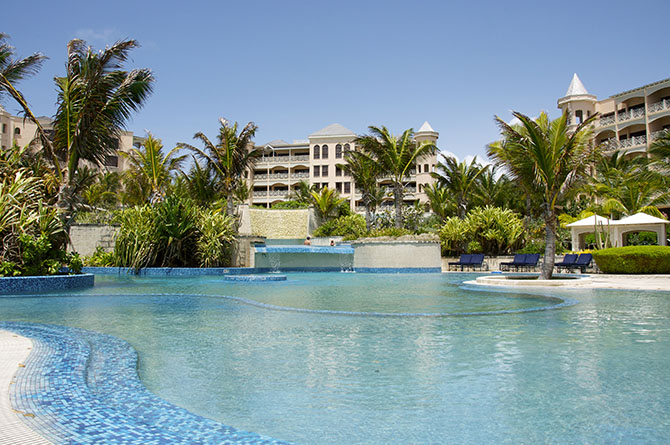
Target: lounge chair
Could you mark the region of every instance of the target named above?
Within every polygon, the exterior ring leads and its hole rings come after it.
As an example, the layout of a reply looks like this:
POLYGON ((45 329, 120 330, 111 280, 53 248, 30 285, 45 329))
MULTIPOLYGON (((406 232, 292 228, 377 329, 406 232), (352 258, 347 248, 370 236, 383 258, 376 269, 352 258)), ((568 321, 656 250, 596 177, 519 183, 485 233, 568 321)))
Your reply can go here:
POLYGON ((514 258, 512 262, 504 262, 500 263, 500 270, 509 270, 513 267, 518 270, 518 267, 525 265, 525 261, 527 254, 515 254, 514 258))
MULTIPOLYGON (((484 264, 484 259, 485 255, 483 254, 472 254, 470 265, 473 269, 474 271, 478 266, 480 270, 483 270, 484 264)), ((487 264, 487 268, 488 270, 488 266, 487 264)))
POLYGON ((580 254, 576 262, 574 267, 580 269, 581 273, 585 273, 587 267, 589 267, 592 261, 592 254, 588 253, 582 253, 584 254, 580 254))
POLYGON ((523 265, 522 265, 518 267, 526 268, 529 270, 532 268, 534 271, 537 266, 540 258, 540 254, 526 254, 525 261, 523 265))
POLYGON ((554 264, 558 271, 562 269, 570 269, 574 267, 578 257, 578 254, 566 254, 562 261, 554 264))
POLYGON ((462 254, 458 262, 450 262, 448 263, 449 267, 449 270, 451 270, 451 266, 456 266, 456 268, 461 267, 461 272, 465 266, 469 266, 471 264, 472 254, 462 254))

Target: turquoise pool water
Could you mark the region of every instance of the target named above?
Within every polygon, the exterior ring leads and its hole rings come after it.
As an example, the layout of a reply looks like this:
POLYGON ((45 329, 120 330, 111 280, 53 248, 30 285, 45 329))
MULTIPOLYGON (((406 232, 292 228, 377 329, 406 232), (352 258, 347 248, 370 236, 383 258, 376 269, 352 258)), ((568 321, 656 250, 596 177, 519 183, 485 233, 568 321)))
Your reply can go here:
POLYGON ((665 443, 670 434, 670 292, 594 291, 562 292, 557 296, 577 300, 577 304, 550 311, 520 312, 555 305, 558 301, 547 296, 459 290, 458 284, 467 276, 434 274, 407 275, 290 273, 286 282, 260 283, 230 283, 216 277, 176 278, 96 277, 96 288, 63 296, 0 298, 0 319, 62 324, 112 334, 130 342, 140 353, 140 377, 150 390, 175 404, 235 427, 301 443, 665 443), (346 315, 323 312, 297 312, 281 308, 390 314, 394 316, 346 315), (451 316, 400 316, 406 313, 433 315, 448 312, 451 316), (474 312, 497 313, 493 315, 458 316, 474 312))

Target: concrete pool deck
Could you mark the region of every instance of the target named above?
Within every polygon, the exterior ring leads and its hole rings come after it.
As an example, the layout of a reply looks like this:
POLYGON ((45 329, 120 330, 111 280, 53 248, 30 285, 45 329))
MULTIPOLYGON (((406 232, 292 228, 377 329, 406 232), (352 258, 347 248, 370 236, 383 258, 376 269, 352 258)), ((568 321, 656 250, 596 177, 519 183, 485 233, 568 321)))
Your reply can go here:
MULTIPOLYGON (((620 275, 598 274, 586 274, 582 280, 572 280, 561 285, 560 288, 579 288, 631 290, 666 291, 670 291, 670 275, 620 275)), ((486 286, 495 286, 516 287, 526 285, 530 287, 531 284, 526 280, 515 280, 511 279, 507 282, 501 276, 512 277, 515 275, 495 274, 485 275, 489 279, 483 282, 479 280, 466 281, 467 284, 474 284, 486 286), (495 277, 501 277, 499 281, 495 277)), ((531 285, 534 288, 551 287, 559 287, 554 283, 549 282, 545 286, 538 284, 531 285)), ((554 274, 553 277, 560 277, 562 274, 554 274)), ((461 273, 459 272, 447 272, 450 273, 461 273)))

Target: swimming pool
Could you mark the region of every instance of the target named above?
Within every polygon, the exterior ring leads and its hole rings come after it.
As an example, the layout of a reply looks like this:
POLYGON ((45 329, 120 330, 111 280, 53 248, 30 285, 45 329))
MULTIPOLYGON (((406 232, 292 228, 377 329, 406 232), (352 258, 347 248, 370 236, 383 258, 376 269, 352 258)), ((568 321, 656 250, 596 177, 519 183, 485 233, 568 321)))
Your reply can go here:
POLYGON ((526 311, 556 306, 561 301, 546 296, 458 290, 466 275, 424 274, 415 275, 294 273, 284 282, 246 283, 226 282, 219 277, 173 278, 96 276, 96 287, 62 296, 0 297, 0 319, 53 323, 108 333, 128 341, 140 354, 140 377, 149 390, 182 407, 237 428, 300 443, 404 443, 541 442, 546 443, 665 442, 670 435, 670 384, 667 371, 670 364, 670 293, 621 291, 552 291, 555 296, 579 302, 556 310, 526 311))

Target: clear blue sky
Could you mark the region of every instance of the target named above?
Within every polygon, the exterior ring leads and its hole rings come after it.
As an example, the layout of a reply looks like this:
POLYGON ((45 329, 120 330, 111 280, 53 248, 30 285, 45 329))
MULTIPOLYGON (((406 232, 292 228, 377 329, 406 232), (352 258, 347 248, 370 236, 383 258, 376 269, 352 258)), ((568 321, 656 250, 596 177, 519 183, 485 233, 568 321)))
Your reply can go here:
MULTIPOLYGON (((670 40, 667 29, 670 6, 669 0, 629 1, 418 1, 282 1, 114 1, 47 1, 27 2, 13 1, 3 5, 0 32, 8 33, 20 57, 39 51, 51 58, 38 75, 20 85, 36 115, 54 115, 56 94, 52 78, 64 72, 67 41, 78 36, 97 49, 123 38, 135 38, 143 46, 134 52, 129 67, 148 67, 154 71, 157 80, 154 93, 143 110, 128 124, 128 129, 143 135, 145 128, 161 138, 169 149, 179 141, 192 142, 193 133, 201 130, 212 139, 216 136, 219 116, 245 123, 252 120, 260 127, 255 141, 306 139, 309 134, 336 121, 360 134, 370 125, 385 125, 397 134, 410 126, 417 129, 425 119, 440 133, 439 147, 460 157, 484 154, 485 145, 499 136, 492 117, 497 114, 509 121, 511 109, 534 116, 544 109, 557 116, 556 100, 564 95, 575 71, 590 92, 600 98, 670 77, 670 40)), ((9 112, 17 112, 15 104, 4 101, 9 112)))

